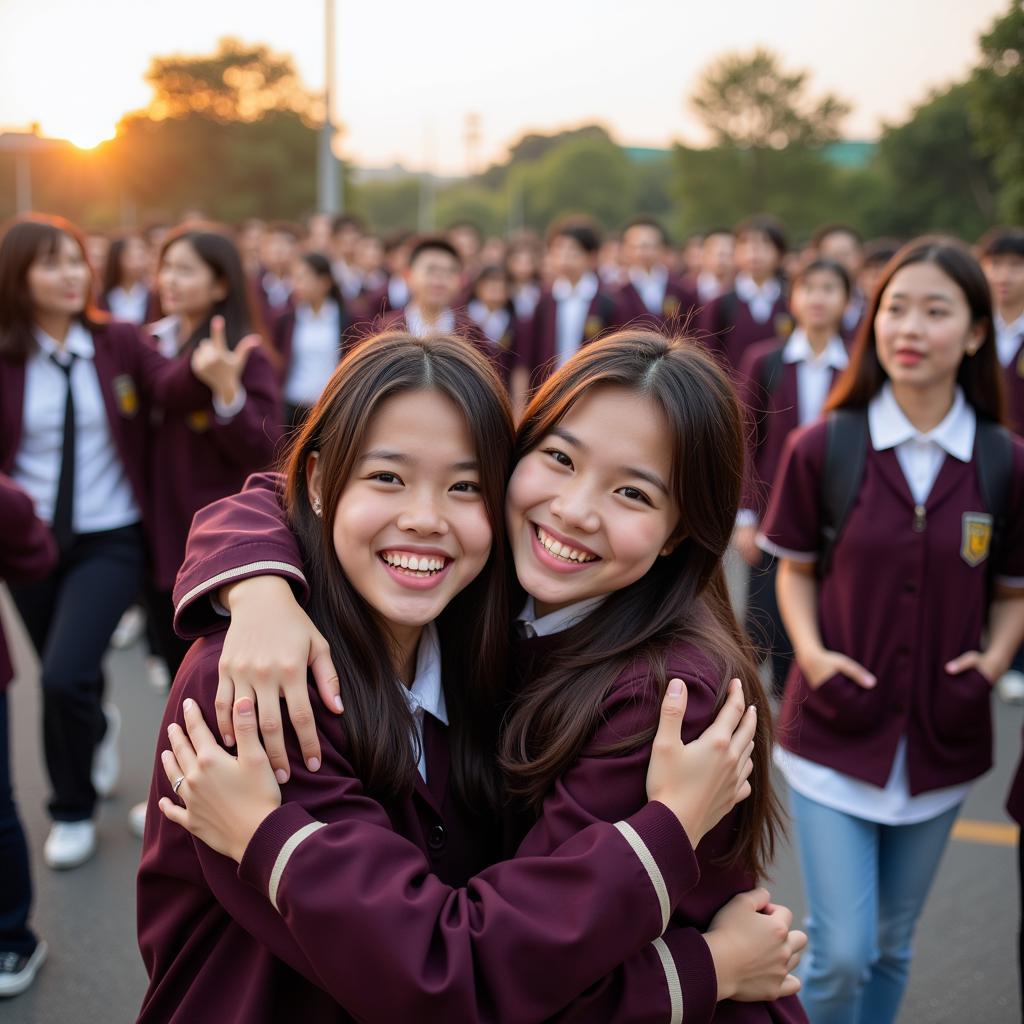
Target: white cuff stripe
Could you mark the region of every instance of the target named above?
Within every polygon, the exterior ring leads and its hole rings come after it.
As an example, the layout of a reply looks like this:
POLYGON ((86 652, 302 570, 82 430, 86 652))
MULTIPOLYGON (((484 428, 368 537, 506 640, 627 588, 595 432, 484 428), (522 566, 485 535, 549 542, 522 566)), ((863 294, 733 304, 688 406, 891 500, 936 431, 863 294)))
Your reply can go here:
POLYGON ((300 568, 283 561, 259 561, 230 569, 217 574, 193 588, 182 597, 175 607, 175 615, 187 604, 199 595, 212 589, 218 589, 222 586, 246 574, 253 574, 282 572, 292 576, 304 584, 307 582, 300 568))
POLYGON ((614 826, 625 839, 646 870, 658 900, 662 917, 662 933, 667 928, 670 916, 670 905, 667 887, 659 866, 643 840, 633 827, 624 821, 615 822, 614 826))
POLYGON ((677 968, 671 953, 663 939, 659 938, 652 943, 661 961, 665 974, 670 1003, 670 1024, 683 1024, 683 996, 677 968))
POLYGON ((311 822, 293 834, 281 848, 272 870, 269 883, 268 896, 275 910, 280 912, 277 900, 279 886, 285 869, 292 855, 301 843, 312 834, 325 826, 323 822, 311 822))
POLYGON ((756 538, 756 543, 761 550, 774 557, 804 563, 813 563, 817 561, 818 552, 804 552, 782 547, 773 543, 763 533, 759 533, 756 538))

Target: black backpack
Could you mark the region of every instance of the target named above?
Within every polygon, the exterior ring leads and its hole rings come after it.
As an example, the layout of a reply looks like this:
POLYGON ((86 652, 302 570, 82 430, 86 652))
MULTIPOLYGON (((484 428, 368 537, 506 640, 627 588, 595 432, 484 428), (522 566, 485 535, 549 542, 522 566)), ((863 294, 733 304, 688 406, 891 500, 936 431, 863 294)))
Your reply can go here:
MULTIPOLYGON (((816 571, 819 580, 824 578, 830 570, 835 547, 857 495, 863 474, 869 436, 866 409, 839 409, 827 414, 826 454, 821 484, 822 525, 816 571)), ((993 529, 986 569, 990 594, 1001 540, 1005 534, 1007 511, 1013 467, 1013 445, 1011 433, 998 423, 978 417, 975 441, 974 460, 982 497, 993 519, 993 529)))

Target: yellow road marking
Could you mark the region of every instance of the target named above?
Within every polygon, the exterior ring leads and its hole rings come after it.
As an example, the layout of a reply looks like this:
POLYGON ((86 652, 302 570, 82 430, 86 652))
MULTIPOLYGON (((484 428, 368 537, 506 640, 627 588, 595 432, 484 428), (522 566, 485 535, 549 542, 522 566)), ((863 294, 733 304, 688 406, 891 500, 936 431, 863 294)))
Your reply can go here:
POLYGON ((962 841, 1001 846, 1013 846, 1017 844, 1019 830, 1018 825, 974 820, 961 818, 955 823, 952 834, 953 838, 962 841))

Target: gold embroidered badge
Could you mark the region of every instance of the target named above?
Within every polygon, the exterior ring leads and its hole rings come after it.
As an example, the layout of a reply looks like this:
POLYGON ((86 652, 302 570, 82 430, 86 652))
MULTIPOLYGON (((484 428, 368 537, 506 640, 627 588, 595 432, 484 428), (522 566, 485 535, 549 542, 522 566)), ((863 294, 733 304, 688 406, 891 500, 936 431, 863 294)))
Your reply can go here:
POLYGON ((680 309, 680 301, 676 296, 666 295, 663 304, 663 315, 667 318, 671 318, 676 316, 680 309))
POLYGON ((206 431, 210 428, 211 420, 209 412, 202 410, 188 414, 186 421, 190 428, 197 433, 201 433, 206 431))
POLYGON ((773 325, 776 337, 780 339, 787 339, 794 329, 795 325, 793 318, 788 313, 779 313, 774 319, 773 325))
POLYGON ((133 378, 127 374, 120 374, 112 380, 112 387, 119 412, 126 418, 132 418, 138 413, 139 407, 138 396, 133 378))
POLYGON ((991 515, 983 513, 964 513, 962 519, 962 532, 961 557, 969 566, 974 567, 978 565, 988 557, 992 538, 993 522, 991 515))
POLYGON ((586 320, 584 330, 584 337, 589 340, 593 338, 603 330, 605 325, 603 320, 597 316, 591 316, 586 320))

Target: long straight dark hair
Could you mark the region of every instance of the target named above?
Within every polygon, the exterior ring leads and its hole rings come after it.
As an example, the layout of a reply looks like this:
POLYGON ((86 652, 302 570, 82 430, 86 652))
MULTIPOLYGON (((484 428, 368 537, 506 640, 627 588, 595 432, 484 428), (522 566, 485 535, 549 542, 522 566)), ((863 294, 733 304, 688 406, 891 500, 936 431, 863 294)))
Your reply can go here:
MULTIPOLYGON (((84 236, 74 224, 60 217, 35 214, 28 214, 5 225, 0 243, 0 356, 20 363, 26 360, 34 346, 33 331, 35 316, 27 278, 30 267, 37 259, 55 254, 63 237, 70 238, 78 246, 87 265, 88 259, 84 236)), ((105 324, 110 318, 94 306, 90 290, 83 309, 76 319, 91 332, 105 324)))
POLYGON ((178 241, 185 241, 191 246, 199 258, 225 287, 225 297, 213 304, 207 316, 188 339, 182 339, 181 352, 190 351, 204 338, 209 336, 211 319, 218 315, 224 317, 226 339, 229 348, 233 349, 243 337, 256 332, 266 338, 266 331, 257 307, 253 300, 250 288, 236 244, 226 231, 213 224, 200 224, 190 223, 178 227, 166 236, 160 250, 158 267, 162 265, 169 248, 178 241))
POLYGON ((859 329, 849 366, 838 380, 825 406, 825 410, 865 407, 883 386, 888 376, 877 355, 875 323, 885 291, 897 272, 911 265, 926 263, 935 265, 960 288, 967 302, 972 326, 984 324, 985 339, 974 355, 964 354, 956 379, 966 398, 979 416, 1001 423, 1005 419, 1005 401, 1003 379, 997 355, 990 288, 982 268, 966 246, 958 240, 941 236, 924 236, 908 243, 886 264, 859 329))
MULTIPOLYGON (((781 817, 770 779, 772 735, 771 710, 759 682, 757 660, 731 609, 722 565, 739 505, 744 471, 745 439, 743 411, 725 372, 693 342, 628 329, 582 349, 542 386, 527 408, 518 433, 517 458, 532 451, 585 393, 600 385, 623 388, 654 402, 667 418, 672 465, 670 486, 679 508, 678 543, 672 553, 660 557, 642 578, 614 593, 580 623, 565 632, 557 655, 538 677, 530 681, 510 714, 503 739, 502 762, 513 791, 537 809, 557 778, 572 764, 597 726, 602 702, 616 678, 629 667, 647 662, 660 697, 668 684, 664 669, 669 648, 689 642, 710 657, 723 681, 737 675, 743 682, 746 699, 758 709, 751 796, 739 806, 739 825, 729 857, 759 875, 771 858, 781 817)), ((657 705, 652 702, 652 726, 644 735, 626 738, 607 753, 625 752, 651 740, 656 730, 657 705)), ((723 682, 718 703, 723 703, 727 690, 723 682)))
POLYGON ((369 337, 341 362, 289 450, 285 496, 288 517, 309 568, 311 618, 327 639, 341 682, 346 711, 343 721, 351 744, 353 763, 368 792, 384 802, 409 790, 416 763, 409 743, 414 721, 388 654, 395 645, 342 570, 333 548, 333 514, 362 450, 374 414, 386 399, 407 391, 435 390, 450 399, 464 415, 480 463, 480 489, 493 536, 492 550, 482 573, 450 603, 437 620, 444 670, 444 693, 450 712, 452 783, 456 794, 470 812, 483 816, 498 807, 498 780, 494 760, 498 703, 504 688, 509 622, 510 563, 504 521, 504 499, 513 452, 513 430, 510 403, 490 363, 467 342, 443 336, 419 340, 401 332, 369 337), (320 453, 323 518, 312 513, 305 469, 312 453, 320 453))

